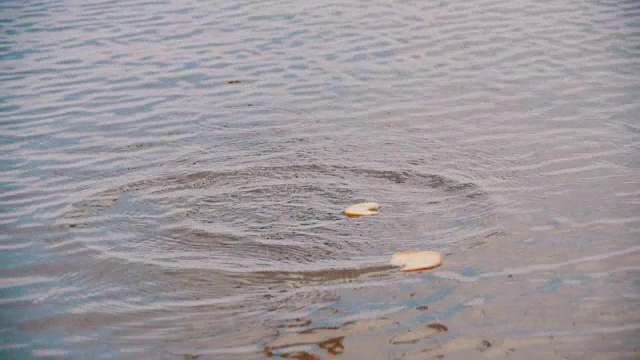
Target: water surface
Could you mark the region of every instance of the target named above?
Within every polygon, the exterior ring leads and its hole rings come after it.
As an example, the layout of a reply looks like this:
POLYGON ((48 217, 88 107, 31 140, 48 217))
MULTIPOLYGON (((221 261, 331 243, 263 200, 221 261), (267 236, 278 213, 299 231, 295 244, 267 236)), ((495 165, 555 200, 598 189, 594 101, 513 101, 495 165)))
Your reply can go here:
POLYGON ((566 359, 600 358, 637 359, 640 317, 640 7, 637 1, 366 1, 136 1, 10 1, 0 4, 0 85, 0 295, 0 353, 8 358, 223 359, 300 358, 389 359, 471 358, 566 359), (433 272, 402 274, 387 266, 393 252, 415 249, 435 250, 446 254, 445 265, 433 272), (382 207, 378 217, 348 219, 340 213, 345 207, 360 201, 378 201, 382 207))

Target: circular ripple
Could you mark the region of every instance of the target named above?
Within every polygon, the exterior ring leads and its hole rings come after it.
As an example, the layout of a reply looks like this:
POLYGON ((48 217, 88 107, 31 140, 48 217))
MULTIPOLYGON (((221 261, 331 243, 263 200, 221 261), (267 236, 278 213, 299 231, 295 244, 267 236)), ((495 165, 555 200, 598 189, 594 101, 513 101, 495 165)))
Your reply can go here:
POLYGON ((290 165, 281 167, 257 166, 231 171, 209 171, 165 176, 127 184, 102 191, 75 205, 79 208, 72 214, 85 214, 87 222, 100 222, 107 232, 100 241, 94 241, 87 245, 108 256, 141 263, 153 263, 170 267, 221 269, 246 272, 269 271, 299 271, 357 267, 363 264, 378 263, 393 252, 414 248, 442 249, 451 246, 466 246, 491 232, 493 225, 491 202, 487 194, 472 183, 460 183, 439 175, 427 174, 407 170, 397 171, 341 166, 309 165, 290 165), (345 206, 363 200, 376 200, 382 204, 380 216, 366 219, 348 219, 340 213, 345 206))

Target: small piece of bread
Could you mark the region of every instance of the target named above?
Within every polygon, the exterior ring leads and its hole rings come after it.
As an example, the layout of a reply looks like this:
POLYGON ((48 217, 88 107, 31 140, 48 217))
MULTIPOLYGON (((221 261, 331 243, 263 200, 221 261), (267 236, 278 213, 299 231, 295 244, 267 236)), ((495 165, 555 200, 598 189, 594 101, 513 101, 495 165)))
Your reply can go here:
POLYGON ((379 203, 371 202, 367 202, 365 203, 361 203, 353 205, 344 210, 344 214, 350 217, 367 216, 378 215, 378 211, 380 207, 379 203))
POLYGON ((399 271, 405 272, 425 270, 436 268, 442 265, 443 259, 442 255, 440 253, 431 251, 407 251, 394 254, 391 260, 391 265, 396 266, 403 266, 399 271))

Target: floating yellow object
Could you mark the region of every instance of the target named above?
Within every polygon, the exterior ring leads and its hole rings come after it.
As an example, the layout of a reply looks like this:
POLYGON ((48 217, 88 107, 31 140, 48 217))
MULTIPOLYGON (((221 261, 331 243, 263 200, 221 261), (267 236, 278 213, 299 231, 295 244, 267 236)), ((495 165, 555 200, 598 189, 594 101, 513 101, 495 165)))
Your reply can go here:
POLYGON ((371 202, 367 202, 365 203, 361 203, 353 205, 344 210, 344 214, 350 217, 367 216, 378 215, 378 211, 380 207, 379 203, 371 202))
POLYGON ((399 271, 405 272, 425 270, 436 268, 442 265, 443 259, 442 255, 440 253, 432 251, 405 251, 393 255, 391 261, 391 265, 396 266, 403 266, 399 271))

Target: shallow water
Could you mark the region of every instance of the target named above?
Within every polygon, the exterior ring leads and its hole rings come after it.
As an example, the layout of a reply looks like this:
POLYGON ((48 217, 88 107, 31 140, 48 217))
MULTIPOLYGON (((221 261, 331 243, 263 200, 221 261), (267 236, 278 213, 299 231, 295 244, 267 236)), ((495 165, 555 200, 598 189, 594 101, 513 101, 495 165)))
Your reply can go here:
POLYGON ((388 359, 473 358, 566 359, 638 359, 640 342, 640 7, 637 1, 561 1, 388 2, 138 1, 125 2, 3 2, 0 6, 1 99, 0 104, 0 355, 7 358, 223 359, 300 358, 388 359), (443 267, 428 272, 403 274, 387 265, 394 252, 414 249, 437 250, 446 255, 443 267), (340 213, 346 207, 361 200, 381 203, 380 216, 351 219, 340 213))

